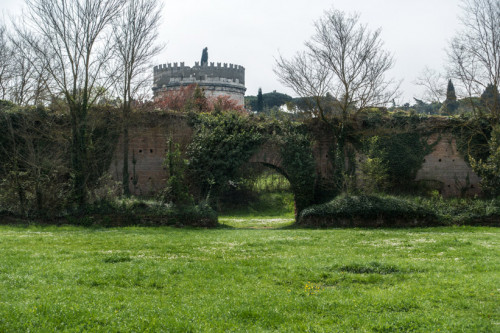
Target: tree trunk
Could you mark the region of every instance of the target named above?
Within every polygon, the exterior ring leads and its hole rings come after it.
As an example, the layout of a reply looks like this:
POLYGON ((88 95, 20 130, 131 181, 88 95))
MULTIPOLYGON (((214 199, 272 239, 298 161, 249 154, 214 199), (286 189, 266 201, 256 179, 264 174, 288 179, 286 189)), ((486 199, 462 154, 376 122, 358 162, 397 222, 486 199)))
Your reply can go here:
POLYGON ((87 153, 86 130, 86 113, 85 106, 79 105, 72 105, 70 110, 71 116, 72 138, 72 168, 74 173, 73 177, 74 187, 74 193, 75 201, 80 209, 84 209, 88 202, 87 191, 87 168, 88 162, 87 153))
POLYGON ((130 196, 129 179, 130 175, 129 174, 129 127, 130 103, 125 102, 123 108, 123 121, 122 119, 123 127, 123 165, 122 180, 123 192, 124 196, 128 197, 130 196))

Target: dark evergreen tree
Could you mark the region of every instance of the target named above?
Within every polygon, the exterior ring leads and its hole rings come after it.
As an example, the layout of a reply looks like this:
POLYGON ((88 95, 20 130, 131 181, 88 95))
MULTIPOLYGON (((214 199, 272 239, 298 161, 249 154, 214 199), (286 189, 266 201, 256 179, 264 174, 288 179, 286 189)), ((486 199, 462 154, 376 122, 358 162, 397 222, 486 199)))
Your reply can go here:
POLYGON ((481 107, 488 113, 493 115, 497 115, 500 108, 500 95, 497 86, 493 84, 489 84, 481 96, 480 101, 481 107))
POLYGON ((260 112, 263 111, 263 107, 264 107, 263 103, 263 99, 262 90, 260 87, 258 90, 257 100, 257 104, 256 111, 260 112))
POLYGON ((457 109, 459 105, 457 101, 457 100, 454 86, 450 78, 448 84, 446 98, 445 102, 443 104, 441 111, 442 114, 446 115, 450 115, 455 114, 457 109))
POLYGON ((202 52, 201 62, 201 66, 205 66, 208 65, 208 49, 209 48, 205 47, 202 52))
POLYGON ((451 80, 451 78, 448 83, 447 91, 447 95, 446 100, 450 102, 456 102, 457 100, 454 86, 451 80))

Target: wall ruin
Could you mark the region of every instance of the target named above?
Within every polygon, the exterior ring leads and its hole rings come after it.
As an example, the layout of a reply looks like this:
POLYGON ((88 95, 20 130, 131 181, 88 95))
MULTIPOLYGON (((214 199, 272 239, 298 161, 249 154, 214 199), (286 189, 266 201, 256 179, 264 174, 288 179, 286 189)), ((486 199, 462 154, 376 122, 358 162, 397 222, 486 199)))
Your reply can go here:
MULTIPOLYGON (((163 162, 167 148, 167 139, 172 136, 174 142, 179 143, 181 150, 185 150, 192 137, 192 130, 183 114, 170 114, 156 115, 147 121, 137 121, 130 129, 129 159, 130 187, 132 194, 142 196, 152 195, 165 187, 167 175, 163 162)), ((422 166, 418 172, 415 180, 424 183, 437 190, 445 197, 465 195, 469 196, 480 194, 479 178, 457 150, 456 139, 450 134, 445 132, 431 135, 428 140, 428 144, 433 146, 432 152, 425 156, 422 166)), ((333 172, 330 160, 328 155, 330 138, 324 136, 316 139, 313 152, 316 163, 316 173, 322 180, 322 184, 328 184, 333 172)), ((121 181, 123 162, 123 145, 122 138, 120 138, 110 168, 111 174, 115 180, 121 181)), ((252 158, 250 162, 261 162, 270 163, 281 160, 276 154, 276 148, 263 146, 252 158)))

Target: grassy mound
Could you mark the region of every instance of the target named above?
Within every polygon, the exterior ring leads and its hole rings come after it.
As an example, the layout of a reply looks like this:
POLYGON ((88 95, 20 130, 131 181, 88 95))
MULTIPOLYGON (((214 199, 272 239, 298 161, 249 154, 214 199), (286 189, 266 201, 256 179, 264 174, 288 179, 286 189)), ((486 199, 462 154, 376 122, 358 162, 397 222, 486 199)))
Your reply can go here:
POLYGON ((312 206, 302 211, 297 222, 299 226, 323 227, 410 227, 438 225, 438 216, 435 212, 424 206, 402 198, 387 196, 362 196, 340 196, 325 204, 312 206))

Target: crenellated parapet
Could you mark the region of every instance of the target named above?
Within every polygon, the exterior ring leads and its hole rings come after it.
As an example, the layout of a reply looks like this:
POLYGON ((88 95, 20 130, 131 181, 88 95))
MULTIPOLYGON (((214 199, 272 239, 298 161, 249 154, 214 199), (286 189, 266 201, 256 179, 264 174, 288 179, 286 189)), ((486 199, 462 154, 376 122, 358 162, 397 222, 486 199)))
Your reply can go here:
POLYGON ((219 63, 210 62, 208 65, 202 66, 197 61, 193 67, 187 66, 182 62, 179 63, 175 62, 159 65, 154 67, 154 85, 153 89, 167 85, 172 81, 179 81, 174 79, 192 78, 196 80, 203 81, 212 78, 223 78, 244 85, 245 83, 245 68, 242 66, 229 63, 219 63))
POLYGON ((159 65, 154 67, 154 78, 153 91, 155 96, 165 92, 174 91, 180 89, 180 87, 195 84, 203 88, 206 94, 214 96, 223 95, 228 95, 243 105, 243 98, 246 90, 245 85, 245 67, 229 63, 212 62, 202 65, 197 61, 193 67, 186 66, 184 62, 175 62, 159 65))
MULTIPOLYGON (((245 67, 238 65, 229 63, 211 62, 207 65, 201 66, 199 62, 195 62, 195 66, 191 68, 200 68, 207 69, 205 68, 219 69, 226 68, 233 69, 237 71, 243 71, 244 73, 245 67)), ((192 67, 186 66, 184 62, 179 63, 175 62, 174 63, 170 63, 158 65, 159 66, 154 66, 154 72, 169 70, 175 71, 184 69, 192 67)))

